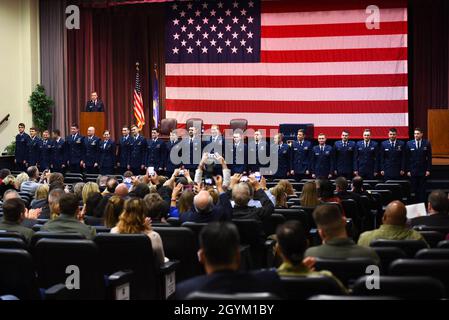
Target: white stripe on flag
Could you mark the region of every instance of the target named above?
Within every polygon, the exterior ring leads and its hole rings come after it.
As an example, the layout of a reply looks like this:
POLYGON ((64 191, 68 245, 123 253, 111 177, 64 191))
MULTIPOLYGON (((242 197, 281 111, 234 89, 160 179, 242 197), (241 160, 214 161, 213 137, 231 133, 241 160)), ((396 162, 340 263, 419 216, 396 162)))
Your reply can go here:
MULTIPOLYGON (((299 25, 317 25, 326 24, 359 23, 365 23, 369 15, 363 10, 341 10, 339 11, 327 11, 305 12, 275 13, 262 13, 261 18, 261 22, 262 26, 299 25)), ((394 8, 390 9, 381 9, 380 14, 381 22, 388 22, 407 21, 407 10, 400 8, 394 8)))
POLYGON ((407 74, 407 61, 386 61, 340 62, 308 63, 228 63, 221 64, 217 63, 191 64, 166 64, 166 76, 218 76, 222 75, 237 76, 249 76, 253 75, 268 76, 291 76, 324 75, 357 75, 362 74, 366 75, 373 74, 407 74))
POLYGON ((407 100, 408 96, 408 91, 407 87, 379 87, 357 88, 218 88, 166 87, 166 99, 173 99, 204 100, 239 100, 262 101, 363 101, 396 100, 407 100))
POLYGON ((399 48, 407 46, 407 35, 402 34, 398 35, 381 35, 363 36, 317 37, 291 38, 261 38, 261 49, 264 50, 280 51, 289 50, 336 50, 363 49, 386 48, 399 48))

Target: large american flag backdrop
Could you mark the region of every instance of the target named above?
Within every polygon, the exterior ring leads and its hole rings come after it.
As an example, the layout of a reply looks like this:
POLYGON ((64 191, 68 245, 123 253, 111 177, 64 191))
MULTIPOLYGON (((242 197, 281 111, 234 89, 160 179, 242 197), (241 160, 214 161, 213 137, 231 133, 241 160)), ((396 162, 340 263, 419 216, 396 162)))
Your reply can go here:
POLYGON ((283 123, 314 124, 316 134, 322 132, 333 138, 339 137, 342 129, 348 129, 353 136, 361 136, 364 128, 371 128, 373 137, 386 137, 388 128, 396 127, 400 137, 408 137, 407 11, 405 1, 378 1, 380 23, 378 29, 368 28, 366 23, 370 15, 366 8, 372 3, 365 1, 223 1, 177 2, 168 5, 166 33, 166 118, 176 118, 182 125, 190 118, 202 118, 206 126, 217 123, 227 128, 231 119, 246 118, 250 127, 257 129, 272 129, 283 123))

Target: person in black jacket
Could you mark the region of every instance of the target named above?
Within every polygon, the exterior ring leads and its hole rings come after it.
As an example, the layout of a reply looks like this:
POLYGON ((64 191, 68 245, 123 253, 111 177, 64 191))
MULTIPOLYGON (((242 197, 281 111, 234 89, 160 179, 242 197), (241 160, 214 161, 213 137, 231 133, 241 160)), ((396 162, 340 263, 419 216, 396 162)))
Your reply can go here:
POLYGON ((196 291, 207 293, 219 293, 224 294, 245 293, 268 292, 275 294, 279 297, 284 296, 279 277, 274 270, 270 270, 247 272, 239 271, 240 265, 239 234, 235 225, 227 222, 213 222, 203 228, 200 234, 200 241, 199 260, 204 265, 207 275, 198 276, 184 281, 177 285, 176 292, 176 299, 180 300, 185 299, 192 293, 196 291))
POLYGON ((241 175, 235 175, 231 178, 232 198, 235 204, 233 209, 232 218, 235 219, 254 219, 260 221, 262 221, 271 215, 274 211, 274 205, 261 187, 259 182, 251 175, 248 180, 254 190, 254 200, 259 200, 261 204, 261 207, 251 207, 247 205, 251 199, 251 190, 246 182, 241 182, 236 185, 236 180, 241 178, 241 175))
POLYGON ((217 188, 217 190, 220 194, 219 198, 219 202, 215 206, 211 196, 208 191, 204 190, 200 191, 194 198, 194 204, 191 210, 185 213, 180 216, 180 220, 183 222, 187 222, 206 223, 213 221, 223 221, 231 219, 232 209, 228 193, 224 192, 222 185, 223 183, 223 179, 220 175, 214 178, 217 188))
POLYGON ((436 226, 449 227, 449 213, 448 215, 449 207, 449 200, 446 193, 441 190, 433 190, 428 197, 428 216, 417 217, 411 220, 411 225, 414 226, 422 225, 425 226, 436 226))

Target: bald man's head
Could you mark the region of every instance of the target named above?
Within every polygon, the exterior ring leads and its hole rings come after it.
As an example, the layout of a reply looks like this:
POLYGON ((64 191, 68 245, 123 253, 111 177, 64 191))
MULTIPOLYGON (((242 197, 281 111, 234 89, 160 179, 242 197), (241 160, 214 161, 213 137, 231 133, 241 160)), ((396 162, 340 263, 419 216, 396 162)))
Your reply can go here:
POLYGON ((128 189, 126 184, 122 183, 118 184, 117 187, 116 186, 114 194, 122 198, 126 197, 128 194, 128 189))
POLYGON ((392 225, 403 226, 406 224, 407 220, 407 211, 405 206, 402 202, 398 201, 392 201, 386 208, 383 218, 383 224, 388 225, 392 225))
POLYGON ((213 204, 213 200, 208 191, 202 190, 204 191, 199 192, 194 198, 194 206, 196 209, 198 213, 207 213, 211 211, 212 209, 213 204))

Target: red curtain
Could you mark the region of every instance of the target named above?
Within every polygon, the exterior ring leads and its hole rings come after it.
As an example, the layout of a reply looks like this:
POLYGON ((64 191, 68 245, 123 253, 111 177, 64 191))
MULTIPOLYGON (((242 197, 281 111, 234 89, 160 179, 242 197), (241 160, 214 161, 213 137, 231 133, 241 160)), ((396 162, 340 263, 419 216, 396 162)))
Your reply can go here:
MULTIPOLYGON (((81 30, 68 30, 67 39, 68 119, 68 123, 78 123, 80 112, 84 109, 86 101, 90 99, 90 93, 96 90, 105 104, 107 121, 108 126, 114 138, 120 137, 121 126, 135 123, 133 112, 133 93, 135 81, 135 63, 139 61, 145 111, 146 125, 142 133, 148 137, 152 123, 152 71, 155 63, 158 67, 160 90, 160 105, 164 106, 164 94, 162 85, 165 81, 164 76, 164 20, 165 10, 162 4, 116 7, 104 9, 84 8, 81 12, 81 30)), ((165 116, 162 109, 161 117, 165 116)))

